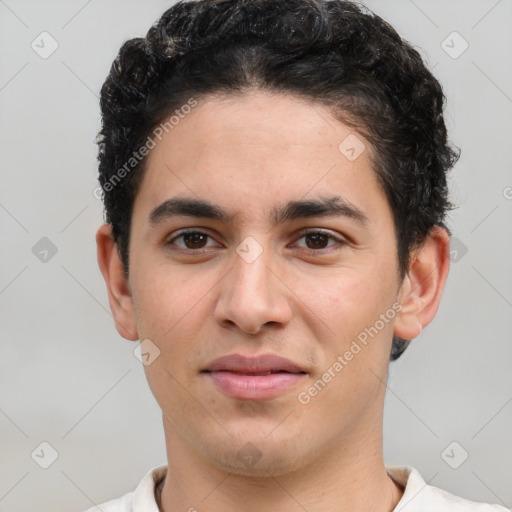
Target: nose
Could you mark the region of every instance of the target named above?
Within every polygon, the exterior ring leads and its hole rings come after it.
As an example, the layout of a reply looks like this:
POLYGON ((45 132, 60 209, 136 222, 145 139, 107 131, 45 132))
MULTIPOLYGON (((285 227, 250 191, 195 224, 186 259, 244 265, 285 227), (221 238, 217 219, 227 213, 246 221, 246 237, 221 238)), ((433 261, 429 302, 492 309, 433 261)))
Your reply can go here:
POLYGON ((254 261, 245 259, 238 254, 234 254, 234 265, 232 269, 221 282, 221 288, 215 311, 215 319, 223 327, 235 326, 248 334, 257 334, 266 326, 283 326, 289 323, 292 313, 290 302, 290 294, 278 271, 275 265, 269 249, 265 249, 254 261))

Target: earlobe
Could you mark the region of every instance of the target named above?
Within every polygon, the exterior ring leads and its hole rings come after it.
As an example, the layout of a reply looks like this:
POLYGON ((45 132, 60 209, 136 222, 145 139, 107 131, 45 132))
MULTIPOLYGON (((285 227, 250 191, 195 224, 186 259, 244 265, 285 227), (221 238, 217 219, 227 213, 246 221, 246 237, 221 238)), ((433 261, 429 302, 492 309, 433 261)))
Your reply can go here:
POLYGON ((394 334, 405 339, 412 339, 418 336, 421 332, 432 320, 437 312, 449 271, 449 236, 445 229, 438 226, 433 226, 421 246, 414 250, 408 272, 400 289, 399 300, 402 305, 402 309, 397 317, 394 328, 394 334))
POLYGON ((118 253, 117 248, 112 235, 110 224, 104 224, 98 230, 96 236, 98 263, 106 284, 108 293, 110 307, 113 315, 116 327, 120 335, 126 339, 134 341, 138 339, 135 311, 128 281, 125 275, 124 268, 118 253))

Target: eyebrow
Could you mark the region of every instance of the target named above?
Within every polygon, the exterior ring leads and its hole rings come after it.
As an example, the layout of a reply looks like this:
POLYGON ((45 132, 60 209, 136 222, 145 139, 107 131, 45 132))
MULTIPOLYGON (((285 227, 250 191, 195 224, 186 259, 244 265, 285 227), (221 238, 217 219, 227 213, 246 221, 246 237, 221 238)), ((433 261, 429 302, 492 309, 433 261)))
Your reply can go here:
MULTIPOLYGON (((368 224, 369 220, 362 210, 341 196, 319 198, 312 200, 305 200, 291 201, 280 207, 271 210, 269 217, 275 225, 281 224, 291 220, 316 217, 339 216, 350 218, 364 225, 368 224)), ((167 219, 176 216, 186 216, 218 220, 228 224, 234 216, 221 207, 205 200, 185 198, 172 198, 165 201, 153 209, 148 217, 150 225, 155 226, 167 219)))

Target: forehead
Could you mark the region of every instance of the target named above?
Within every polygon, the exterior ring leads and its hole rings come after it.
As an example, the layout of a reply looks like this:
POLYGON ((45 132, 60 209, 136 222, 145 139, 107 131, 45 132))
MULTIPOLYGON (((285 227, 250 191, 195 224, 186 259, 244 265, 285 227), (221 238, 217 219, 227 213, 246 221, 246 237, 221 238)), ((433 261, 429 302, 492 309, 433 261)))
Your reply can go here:
POLYGON ((254 91, 249 93, 207 97, 202 99, 165 134, 148 155, 145 173, 136 201, 147 206, 159 204, 174 195, 194 196, 225 205, 225 209, 242 216, 246 212, 249 217, 275 209, 276 204, 284 204, 293 200, 341 194, 348 201, 364 210, 386 207, 384 196, 373 169, 371 148, 361 136, 334 117, 326 106, 287 94, 254 91))

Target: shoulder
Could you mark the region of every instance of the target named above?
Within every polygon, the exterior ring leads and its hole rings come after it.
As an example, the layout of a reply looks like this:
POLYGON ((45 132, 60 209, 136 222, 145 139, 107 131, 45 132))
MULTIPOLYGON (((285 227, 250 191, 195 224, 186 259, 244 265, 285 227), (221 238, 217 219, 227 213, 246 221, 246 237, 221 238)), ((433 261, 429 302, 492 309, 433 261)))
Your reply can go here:
POLYGON ((165 477, 168 467, 164 465, 153 468, 146 474, 135 490, 126 494, 119 498, 111 500, 100 505, 95 505, 84 512, 95 512, 99 509, 103 512, 159 512, 157 504, 155 500, 155 487, 165 477))
POLYGON ((454 495, 441 489, 427 484, 416 469, 411 467, 386 467, 388 474, 397 482, 405 488, 403 496, 395 508, 393 512, 510 512, 507 508, 497 505, 475 502, 454 495))
POLYGON ((133 492, 130 492, 119 498, 111 500, 107 502, 97 505, 86 510, 85 512, 97 512, 99 508, 103 512, 133 512, 132 502, 133 500, 133 492))

